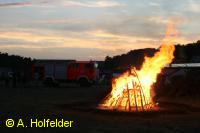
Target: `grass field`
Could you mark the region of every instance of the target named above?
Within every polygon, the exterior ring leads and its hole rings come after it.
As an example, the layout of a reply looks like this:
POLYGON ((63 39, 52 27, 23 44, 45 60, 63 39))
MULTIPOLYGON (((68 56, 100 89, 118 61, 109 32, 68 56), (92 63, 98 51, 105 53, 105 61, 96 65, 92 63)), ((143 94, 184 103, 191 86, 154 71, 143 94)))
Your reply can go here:
POLYGON ((77 86, 72 84, 68 84, 61 87, 55 88, 40 87, 14 88, 1 88, 0 99, 0 104, 1 114, 0 120, 1 130, 12 131, 44 132, 72 132, 105 133, 109 132, 120 133, 141 133, 145 132, 152 133, 175 133, 200 132, 200 110, 184 111, 182 112, 180 111, 172 113, 164 112, 144 113, 140 114, 132 113, 116 113, 104 111, 99 111, 94 108, 95 106, 102 97, 102 96, 106 94, 107 87, 101 86, 96 86, 85 88, 77 86), (25 123, 29 123, 30 119, 57 119, 61 119, 70 120, 74 121, 72 128, 6 128, 5 126, 5 122, 7 118, 11 118, 15 120, 22 118, 25 122, 25 123))

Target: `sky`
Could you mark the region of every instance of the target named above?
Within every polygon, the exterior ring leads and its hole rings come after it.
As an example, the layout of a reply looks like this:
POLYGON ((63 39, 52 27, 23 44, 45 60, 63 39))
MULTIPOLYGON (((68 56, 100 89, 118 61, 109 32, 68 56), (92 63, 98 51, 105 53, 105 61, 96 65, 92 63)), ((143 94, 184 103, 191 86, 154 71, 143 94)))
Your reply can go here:
POLYGON ((143 48, 158 48, 161 44, 165 34, 167 24, 172 21, 176 24, 176 28, 178 32, 176 43, 183 44, 194 42, 200 39, 200 0, 0 0, 0 52, 6 52, 10 54, 14 54, 39 59, 65 59, 88 60, 104 60, 106 56, 113 56, 125 53, 131 50, 143 48))

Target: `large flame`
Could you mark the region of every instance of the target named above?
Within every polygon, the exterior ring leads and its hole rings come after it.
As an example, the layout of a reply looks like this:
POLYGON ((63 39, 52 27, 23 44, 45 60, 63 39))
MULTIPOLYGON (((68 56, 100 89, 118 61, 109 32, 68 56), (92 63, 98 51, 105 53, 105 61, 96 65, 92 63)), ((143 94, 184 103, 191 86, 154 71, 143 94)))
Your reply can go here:
POLYGON ((174 32, 173 23, 170 23, 167 28, 165 40, 164 38, 163 43, 157 52, 155 53, 153 57, 145 57, 145 59, 143 64, 140 70, 137 70, 133 67, 129 69, 131 70, 126 72, 112 81, 112 90, 110 94, 106 97, 99 107, 105 109, 113 109, 127 111, 136 110, 140 111, 141 110, 147 110, 153 108, 154 104, 153 99, 152 101, 153 95, 152 87, 151 89, 152 84, 156 82, 157 76, 161 71, 163 67, 172 62, 174 56, 173 54, 175 49, 174 42, 175 37, 174 32))

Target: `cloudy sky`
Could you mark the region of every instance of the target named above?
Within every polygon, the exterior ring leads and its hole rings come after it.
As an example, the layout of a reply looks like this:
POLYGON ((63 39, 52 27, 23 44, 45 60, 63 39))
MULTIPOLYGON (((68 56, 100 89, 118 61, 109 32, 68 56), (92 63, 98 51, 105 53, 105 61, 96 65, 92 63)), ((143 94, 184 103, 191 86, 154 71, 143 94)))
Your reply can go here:
POLYGON ((33 58, 54 59, 103 60, 107 55, 111 56, 125 53, 131 50, 140 48, 151 47, 158 48, 165 33, 167 23, 170 21, 174 21, 177 25, 178 35, 176 42, 183 44, 191 42, 196 42, 200 37, 200 0, 0 0, 0 51, 24 56, 28 56, 33 58))

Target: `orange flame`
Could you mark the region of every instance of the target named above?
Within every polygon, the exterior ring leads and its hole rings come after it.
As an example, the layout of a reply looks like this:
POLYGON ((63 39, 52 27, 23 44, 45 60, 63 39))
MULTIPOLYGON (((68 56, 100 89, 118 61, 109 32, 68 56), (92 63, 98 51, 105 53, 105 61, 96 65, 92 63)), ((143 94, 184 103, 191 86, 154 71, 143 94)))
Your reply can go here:
POLYGON ((99 107, 103 109, 113 109, 127 111, 136 110, 140 111, 141 110, 147 110, 152 108, 154 104, 153 99, 152 101, 153 94, 152 87, 151 89, 152 84, 156 82, 157 76, 161 71, 163 67, 172 62, 174 56, 173 54, 175 50, 174 42, 175 36, 174 31, 174 27, 172 22, 168 26, 165 39, 164 38, 163 43, 159 49, 154 55, 153 57, 145 57, 145 60, 140 70, 137 70, 133 67, 128 71, 123 74, 117 78, 113 80, 112 85, 112 90, 110 94, 105 98, 103 102, 99 107))

